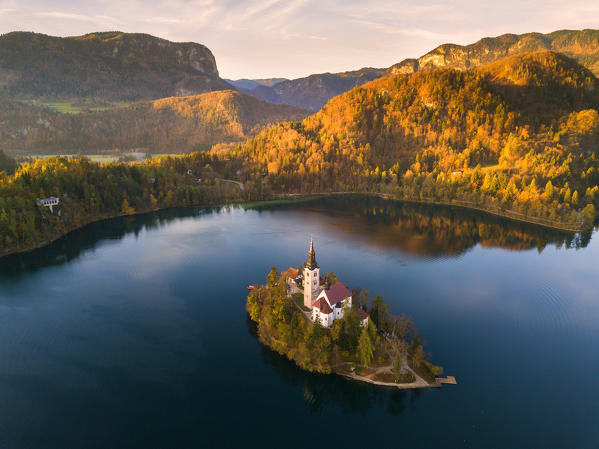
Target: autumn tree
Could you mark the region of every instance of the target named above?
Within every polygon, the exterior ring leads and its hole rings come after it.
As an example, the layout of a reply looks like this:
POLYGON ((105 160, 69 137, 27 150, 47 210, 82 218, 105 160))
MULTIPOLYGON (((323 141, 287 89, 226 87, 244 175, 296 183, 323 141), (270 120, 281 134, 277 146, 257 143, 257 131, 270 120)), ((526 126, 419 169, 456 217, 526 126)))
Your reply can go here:
POLYGON ((130 215, 135 213, 135 209, 129 205, 127 198, 124 198, 121 208, 121 213, 124 215, 130 215))
POLYGON ((373 358, 374 352, 374 346, 369 335, 368 331, 365 327, 361 332, 359 340, 358 349, 359 358, 362 364, 366 366, 369 366, 373 358))
POLYGON ((270 287, 274 287, 277 283, 279 279, 279 273, 275 266, 271 266, 270 272, 267 276, 267 283, 270 287))

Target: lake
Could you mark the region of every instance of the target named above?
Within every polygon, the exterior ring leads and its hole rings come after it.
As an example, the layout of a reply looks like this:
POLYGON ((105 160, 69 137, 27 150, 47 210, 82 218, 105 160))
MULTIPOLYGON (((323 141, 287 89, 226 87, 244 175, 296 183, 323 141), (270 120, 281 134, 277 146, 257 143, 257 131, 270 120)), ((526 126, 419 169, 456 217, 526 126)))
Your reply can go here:
POLYGON ((457 208, 414 205, 360 197, 339 197, 279 206, 176 209, 95 223, 35 252, 0 259, 0 448, 172 448, 225 447, 510 448, 599 448, 599 354, 595 346, 599 338, 599 243, 593 235, 572 235, 457 208), (244 308, 248 284, 263 282, 272 264, 282 270, 305 262, 311 234, 321 271, 332 271, 351 288, 361 287, 383 296, 395 312, 412 316, 433 362, 458 379, 458 385, 435 389, 402 391, 352 382, 341 378, 303 372, 292 363, 260 345, 244 308))

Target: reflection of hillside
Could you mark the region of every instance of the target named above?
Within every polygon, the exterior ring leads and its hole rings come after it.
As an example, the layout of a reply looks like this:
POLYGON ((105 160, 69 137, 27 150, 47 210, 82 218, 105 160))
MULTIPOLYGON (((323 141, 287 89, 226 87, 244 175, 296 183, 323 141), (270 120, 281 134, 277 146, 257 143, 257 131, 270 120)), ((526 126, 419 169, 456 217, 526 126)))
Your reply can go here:
MULTIPOLYGON (((311 413, 321 414, 326 405, 331 402, 341 407, 344 412, 359 412, 364 414, 375 405, 385 404, 388 415, 400 416, 406 407, 420 396, 421 391, 415 390, 402 390, 382 388, 358 382, 349 381, 337 375, 326 375, 310 373, 301 369, 293 362, 271 350, 267 346, 261 345, 261 353, 263 360, 277 372, 286 383, 295 386, 301 386, 305 403, 311 413)), ((257 339, 256 324, 247 317, 248 332, 257 339)))
MULTIPOLYGON (((323 226, 334 226, 335 230, 351 235, 352 239, 383 248, 395 248, 406 253, 421 256, 437 256, 458 255, 478 244, 489 247, 499 247, 514 250, 524 250, 536 248, 540 251, 549 244, 571 248, 587 247, 592 233, 579 235, 514 221, 467 209, 396 202, 366 196, 341 196, 333 198, 321 198, 307 203, 263 206, 256 210, 272 210, 290 208, 297 211, 310 211, 343 219, 320 220, 323 226)), ((171 209, 150 213, 101 221, 77 230, 47 246, 28 253, 13 255, 0 258, 0 278, 14 276, 44 267, 66 263, 95 248, 104 240, 119 240, 131 233, 137 235, 143 230, 157 229, 172 221, 219 211, 220 208, 192 208, 171 209)))
POLYGON ((352 235, 367 243, 383 248, 396 248, 405 253, 420 256, 436 256, 459 255, 478 244, 487 247, 498 247, 511 250, 526 250, 535 248, 541 251, 549 244, 554 244, 559 247, 574 248, 587 247, 591 233, 580 235, 507 219, 477 211, 454 207, 398 202, 373 197, 345 196, 322 198, 295 207, 328 214, 332 212, 345 215, 343 222, 335 222, 335 229, 352 235))
POLYGON ((100 242, 107 240, 119 240, 129 234, 137 235, 144 230, 157 229, 166 224, 175 220, 199 216, 211 212, 219 210, 219 208, 176 208, 157 212, 117 218, 97 222, 76 230, 49 245, 27 253, 12 255, 0 258, 0 278, 5 277, 9 278, 44 267, 66 263, 96 248, 100 242))

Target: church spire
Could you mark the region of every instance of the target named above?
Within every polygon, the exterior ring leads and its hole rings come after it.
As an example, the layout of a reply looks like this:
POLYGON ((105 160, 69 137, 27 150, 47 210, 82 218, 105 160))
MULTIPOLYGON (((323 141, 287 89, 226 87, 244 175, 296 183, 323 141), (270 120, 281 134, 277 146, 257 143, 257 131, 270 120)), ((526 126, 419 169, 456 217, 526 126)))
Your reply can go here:
POLYGON ((313 245, 313 241, 312 236, 310 242, 310 247, 308 257, 307 267, 311 270, 312 270, 319 267, 318 266, 315 257, 315 253, 313 245))

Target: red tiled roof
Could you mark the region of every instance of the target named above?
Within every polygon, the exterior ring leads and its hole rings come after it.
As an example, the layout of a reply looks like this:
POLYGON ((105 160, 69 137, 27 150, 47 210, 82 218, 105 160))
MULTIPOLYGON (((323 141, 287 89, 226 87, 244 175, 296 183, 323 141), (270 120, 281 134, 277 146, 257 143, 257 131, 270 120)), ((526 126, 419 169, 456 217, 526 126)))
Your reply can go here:
POLYGON ((320 311, 320 312, 325 314, 329 314, 333 312, 333 310, 328 304, 325 298, 320 298, 313 303, 313 307, 317 307, 320 311))
POLYGON ((363 320, 369 317, 369 315, 366 311, 361 308, 357 308, 358 314, 362 320, 363 320))
POLYGON ((343 283, 339 282, 330 287, 329 289, 325 291, 327 297, 331 306, 332 306, 350 296, 351 296, 351 293, 343 283))
POLYGON ((298 269, 291 267, 281 273, 281 275, 285 275, 285 274, 292 279, 294 279, 298 277, 300 272, 299 271, 298 269))

